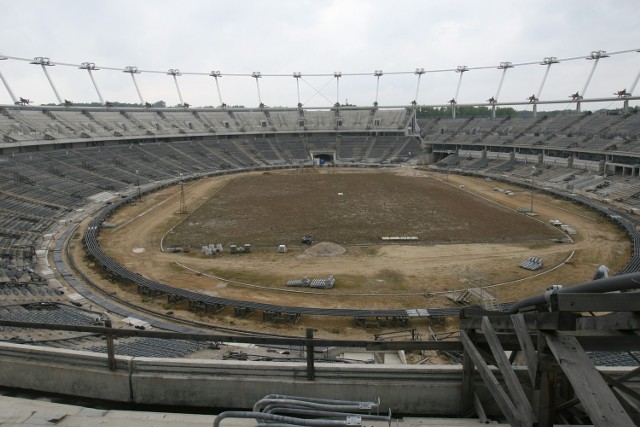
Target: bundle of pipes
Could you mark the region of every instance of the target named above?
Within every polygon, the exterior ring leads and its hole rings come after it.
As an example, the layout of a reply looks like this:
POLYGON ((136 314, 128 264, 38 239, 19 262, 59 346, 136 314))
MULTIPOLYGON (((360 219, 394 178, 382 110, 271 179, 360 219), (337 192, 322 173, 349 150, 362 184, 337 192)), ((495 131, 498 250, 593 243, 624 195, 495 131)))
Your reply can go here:
POLYGON ((362 420, 386 421, 391 426, 391 410, 388 415, 379 415, 379 402, 362 402, 279 395, 273 394, 266 396, 255 404, 252 411, 229 411, 219 414, 214 421, 214 427, 218 427, 222 420, 226 418, 255 418, 259 426, 263 425, 272 427, 276 425, 321 427, 342 427, 362 425, 362 420))

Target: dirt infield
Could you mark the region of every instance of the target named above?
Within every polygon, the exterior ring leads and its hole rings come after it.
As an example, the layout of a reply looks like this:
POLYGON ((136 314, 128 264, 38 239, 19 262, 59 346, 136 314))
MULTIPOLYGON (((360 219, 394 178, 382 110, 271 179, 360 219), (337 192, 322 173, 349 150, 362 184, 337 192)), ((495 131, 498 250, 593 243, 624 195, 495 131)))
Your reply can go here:
POLYGON ((379 244, 382 236, 416 236, 418 243, 530 242, 547 240, 562 235, 550 226, 536 223, 507 209, 442 182, 420 176, 406 176, 383 172, 319 173, 312 169, 308 172, 269 173, 238 176, 189 215, 188 219, 180 223, 165 240, 167 246, 189 246, 196 248, 213 243, 220 243, 224 245, 249 243, 253 246, 274 248, 281 244, 296 245, 304 235, 310 234, 318 241, 333 242, 340 245, 379 244))
MULTIPOLYGON (((119 225, 114 229, 104 229, 99 237, 106 252, 128 268, 161 282, 212 295, 285 305, 339 308, 405 309, 449 306, 454 305, 439 292, 474 286, 500 285, 488 289, 502 302, 541 292, 551 283, 574 284, 589 280, 598 265, 605 264, 614 270, 624 265, 629 258, 629 243, 624 234, 595 213, 567 202, 539 195, 535 198, 536 219, 515 213, 516 207, 529 207, 530 193, 517 187, 500 186, 515 193, 512 197, 493 190, 496 183, 460 176, 446 177, 417 169, 399 168, 390 172, 325 170, 303 173, 288 171, 267 175, 255 173, 203 179, 186 186, 186 202, 191 215, 179 215, 179 187, 172 187, 145 197, 142 202, 119 211, 109 220, 119 225), (364 183, 395 186, 391 200, 401 199, 406 186, 420 202, 401 204, 404 218, 383 231, 374 232, 376 224, 370 216, 350 213, 357 219, 342 230, 354 229, 347 239, 342 233, 333 239, 324 239, 332 230, 321 228, 310 232, 299 211, 290 222, 292 230, 284 236, 274 225, 272 235, 257 219, 264 219, 264 203, 254 203, 263 210, 252 211, 217 197, 220 193, 229 200, 236 200, 238 192, 255 178, 301 184, 306 176, 312 177, 309 182, 333 182, 334 177, 352 177, 359 183, 355 188, 333 187, 331 193, 347 195, 363 189, 364 183), (220 235, 220 243, 234 240, 238 244, 261 242, 250 254, 232 255, 226 251, 218 257, 203 256, 198 250, 187 254, 160 252, 160 241, 166 246, 183 244, 188 233, 180 234, 177 230, 192 230, 207 219, 201 213, 220 208, 207 224, 215 232, 203 241, 220 235), (320 235, 322 240, 337 243, 344 241, 357 242, 367 236, 375 237, 362 245, 342 244, 346 253, 328 257, 308 255, 297 241, 304 234, 320 235), (319 277, 336 276, 335 288, 327 290, 293 290, 285 285, 287 280, 302 277, 319 277), (219 227, 215 221, 230 221, 222 213, 225 209, 236 217, 241 213, 246 225, 256 223, 255 240, 232 236, 234 223, 219 227), (560 237, 557 231, 547 226, 549 219, 558 219, 579 231, 573 243, 554 244, 550 239, 560 237), (421 244, 380 244, 379 236, 386 234, 418 234, 421 244), (546 264, 542 272, 530 272, 517 266, 530 256, 542 257, 546 264), (278 253, 275 246, 289 235, 292 243, 287 253, 278 253), (425 225, 425 211, 432 212, 439 205, 433 225, 432 229, 425 225), (460 230, 460 243, 448 241, 455 229, 460 230), (464 234, 476 233, 465 241, 464 234), (432 241, 425 241, 425 236, 435 236, 432 241), (364 223, 360 230, 355 230, 357 223, 364 223), (420 200, 421 191, 429 196, 420 200), (422 223, 424 228, 411 228, 422 223), (458 212, 454 222, 452 211, 458 212), (438 227, 448 229, 445 234, 438 227)), ((260 318, 238 320, 227 310, 211 317, 211 322, 245 328, 270 329, 278 326, 264 325, 260 318)), ((349 320, 303 318, 298 328, 314 325, 322 332, 339 330, 341 335, 349 334, 349 320)), ((105 283, 112 291, 157 308, 176 309, 163 299, 145 300, 129 290, 105 283)), ((400 209, 388 208, 395 219, 400 209)), ((192 318, 195 314, 179 311, 179 315, 192 318)), ((342 222, 351 210, 339 209, 343 216, 342 222)), ((194 246, 199 233, 192 235, 194 246)), ((76 256, 81 256, 81 248, 76 248, 76 256)), ((378 201, 381 211, 385 201, 378 201)))

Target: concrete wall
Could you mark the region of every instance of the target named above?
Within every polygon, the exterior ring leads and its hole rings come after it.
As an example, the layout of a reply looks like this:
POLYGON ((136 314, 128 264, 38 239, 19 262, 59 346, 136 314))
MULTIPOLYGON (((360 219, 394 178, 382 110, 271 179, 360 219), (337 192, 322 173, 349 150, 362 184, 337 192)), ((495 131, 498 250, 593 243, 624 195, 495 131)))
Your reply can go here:
POLYGON ((459 403, 461 378, 461 366, 347 365, 316 363, 316 378, 313 382, 306 379, 306 367, 304 363, 274 362, 247 362, 191 359, 168 359, 117 357, 117 371, 109 371, 106 355, 86 352, 4 343, 0 343, 0 385, 10 387, 122 402, 149 404, 195 406, 213 408, 250 408, 258 400, 268 394, 311 396, 337 399, 370 401, 380 399, 385 411, 390 407, 395 413, 418 414, 456 414, 459 403))
MULTIPOLYGON (((109 371, 106 355, 93 353, 6 343, 0 343, 0 386, 112 401, 171 406, 177 405, 212 408, 229 408, 250 409, 257 400, 268 394, 277 394, 375 402, 380 397, 382 413, 391 408, 394 414, 454 416, 458 414, 461 393, 462 367, 458 365, 349 365, 316 363, 316 378, 313 382, 306 379, 306 367, 304 363, 248 362, 189 359, 169 359, 117 357, 117 370, 109 371)), ((484 401, 490 398, 478 378, 477 391, 484 401)), ((628 385, 635 390, 640 390, 640 378, 628 385)), ((492 404, 485 407, 489 414, 500 413, 492 404)), ((607 368, 609 373, 631 370, 607 368)))

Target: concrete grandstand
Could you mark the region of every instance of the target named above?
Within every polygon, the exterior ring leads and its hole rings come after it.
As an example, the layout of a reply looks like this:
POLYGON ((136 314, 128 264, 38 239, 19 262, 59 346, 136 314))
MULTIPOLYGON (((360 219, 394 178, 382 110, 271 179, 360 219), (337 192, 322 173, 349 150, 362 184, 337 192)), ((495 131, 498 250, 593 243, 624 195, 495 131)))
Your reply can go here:
MULTIPOLYGON (((204 177, 259 170, 322 167, 421 167, 437 173, 470 175, 520 185, 533 191, 542 192, 592 208, 624 231, 631 242, 631 258, 609 280, 613 290, 635 289, 640 267, 640 115, 628 108, 639 97, 628 96, 593 100, 580 98, 572 101, 576 109, 558 114, 537 111, 529 117, 463 117, 417 118, 417 103, 399 107, 266 108, 248 109, 0 105, 0 285, 1 305, 0 385, 113 401, 195 407, 248 408, 278 385, 277 393, 365 401, 373 382, 385 408, 409 415, 469 416, 481 419, 496 418, 514 425, 584 422, 599 425, 638 425, 638 307, 603 295, 573 301, 581 310, 568 309, 572 293, 555 292, 522 308, 538 307, 540 311, 518 311, 518 304, 496 307, 497 313, 468 309, 314 311, 308 307, 286 307, 213 297, 178 289, 145 278, 114 261, 100 247, 98 235, 117 208, 168 185, 204 177), (294 323, 303 314, 384 319, 405 328, 411 319, 461 316, 459 340, 391 343, 314 341, 312 333, 303 339, 249 335, 218 329, 219 335, 203 334, 204 325, 175 323, 123 305, 93 291, 74 271, 65 253, 66 246, 82 237, 88 254, 114 282, 134 283, 141 294, 188 301, 193 310, 206 312, 229 306, 240 316, 258 310, 268 319, 294 323), (433 366, 314 363, 314 349, 326 356, 336 347, 368 347, 381 353, 413 349, 446 352, 455 361, 464 353, 464 364, 433 366), (247 354, 224 361, 190 359, 186 356, 214 350, 222 341, 265 345, 275 352, 300 354, 277 363, 264 357, 247 364, 247 354), (597 410, 576 381, 582 375, 613 410, 597 410), (614 366, 597 372, 583 350, 603 352, 614 366), (564 363, 568 348, 578 342, 580 356, 578 370, 564 363), (616 312, 613 318, 586 320, 574 312, 616 312), (617 102, 620 108, 589 112, 582 109, 617 102), (563 328, 594 339, 559 336, 554 331, 563 328), (87 233, 79 237, 76 226, 90 217, 87 233), (125 327, 110 329, 112 318, 123 319, 125 327), (554 382, 558 370, 563 371, 562 387, 554 382), (27 379, 18 373, 28 369, 35 374, 27 379), (537 348, 530 335, 547 343, 537 348), (512 359, 506 359, 504 350, 512 351, 512 359)), ((582 292, 605 292, 596 279, 582 292)), ((623 296, 637 303, 637 292, 623 296)), ((486 104, 495 112, 503 103, 486 104)))

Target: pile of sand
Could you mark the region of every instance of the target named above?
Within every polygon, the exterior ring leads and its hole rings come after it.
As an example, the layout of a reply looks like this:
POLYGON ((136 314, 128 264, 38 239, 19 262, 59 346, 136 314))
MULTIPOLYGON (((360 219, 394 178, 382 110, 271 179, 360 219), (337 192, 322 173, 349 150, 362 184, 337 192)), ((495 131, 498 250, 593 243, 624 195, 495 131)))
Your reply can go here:
POLYGON ((345 248, 337 244, 329 242, 322 242, 312 246, 304 251, 305 255, 320 256, 334 256, 343 254, 347 251, 345 248))

